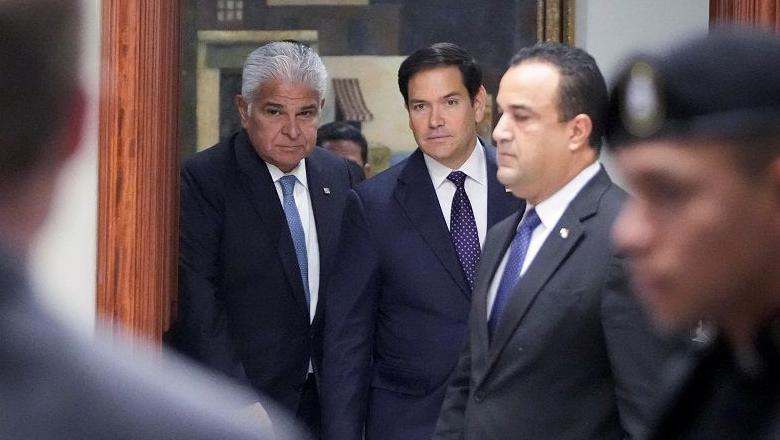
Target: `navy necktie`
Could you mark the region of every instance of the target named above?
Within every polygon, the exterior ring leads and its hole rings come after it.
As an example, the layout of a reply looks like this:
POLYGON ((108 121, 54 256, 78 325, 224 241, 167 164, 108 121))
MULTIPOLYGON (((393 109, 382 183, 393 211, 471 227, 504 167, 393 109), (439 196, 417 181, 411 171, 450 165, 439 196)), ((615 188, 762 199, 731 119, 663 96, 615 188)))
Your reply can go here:
POLYGON ((514 289, 520 280, 520 275, 530 242, 533 231, 541 222, 535 210, 531 209, 517 228, 516 234, 510 246, 509 255, 505 268, 500 281, 488 323, 488 330, 489 338, 492 340, 494 332, 514 289))
POLYGON ((307 303, 308 304, 310 300, 308 277, 308 265, 305 234, 304 233, 301 221, 295 202, 293 193, 297 178, 292 175, 285 175, 279 179, 283 195, 283 207, 295 249, 307 303))
POLYGON ((465 190, 464 184, 467 176, 463 171, 453 171, 446 177, 456 185, 456 191, 453 197, 450 221, 450 234, 459 262, 468 282, 470 290, 473 290, 476 269, 480 256, 480 246, 477 227, 471 204, 465 190))

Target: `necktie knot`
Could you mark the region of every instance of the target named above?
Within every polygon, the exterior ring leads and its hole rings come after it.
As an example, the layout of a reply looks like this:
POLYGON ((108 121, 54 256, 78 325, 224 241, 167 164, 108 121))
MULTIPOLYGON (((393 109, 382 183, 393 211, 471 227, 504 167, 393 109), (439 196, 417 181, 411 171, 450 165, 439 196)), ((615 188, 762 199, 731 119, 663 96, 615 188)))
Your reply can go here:
POLYGON ((452 171, 446 178, 451 181, 455 184, 458 189, 463 188, 465 183, 465 180, 467 176, 464 172, 460 171, 452 171))
POLYGON ((527 230, 532 231, 542 223, 539 217, 534 208, 533 208, 527 212, 525 217, 518 226, 517 231, 519 234, 523 230, 527 230))
POLYGON ((293 194, 295 184, 297 179, 294 175, 284 175, 279 180, 282 190, 283 196, 288 197, 293 194))

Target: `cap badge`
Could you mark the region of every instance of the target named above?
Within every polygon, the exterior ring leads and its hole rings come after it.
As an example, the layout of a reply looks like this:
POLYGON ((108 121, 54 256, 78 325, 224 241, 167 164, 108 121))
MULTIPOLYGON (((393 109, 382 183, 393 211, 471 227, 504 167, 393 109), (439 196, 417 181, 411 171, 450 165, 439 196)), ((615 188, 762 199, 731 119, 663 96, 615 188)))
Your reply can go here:
POLYGON ((657 73, 647 62, 638 62, 632 66, 624 92, 623 106, 621 110, 621 118, 624 126, 631 135, 642 138, 651 136, 661 128, 665 117, 665 108, 659 88, 659 78, 657 73))

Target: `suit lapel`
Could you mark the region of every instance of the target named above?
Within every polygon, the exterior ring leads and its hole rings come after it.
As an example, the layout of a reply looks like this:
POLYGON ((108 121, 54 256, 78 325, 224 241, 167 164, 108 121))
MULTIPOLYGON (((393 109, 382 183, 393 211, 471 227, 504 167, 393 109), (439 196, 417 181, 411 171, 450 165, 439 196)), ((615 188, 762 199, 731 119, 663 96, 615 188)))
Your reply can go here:
POLYGON ((404 169, 399 176, 395 194, 395 198, 412 224, 420 234, 465 296, 470 297, 470 292, 466 284, 466 280, 456 256, 446 224, 440 209, 440 205, 421 151, 417 149, 408 159, 404 169))
POLYGON ((485 243, 485 247, 480 264, 478 280, 475 286, 475 305, 474 310, 477 315, 473 318, 476 325, 477 342, 474 346, 484 348, 474 358, 479 361, 481 366, 486 365, 489 342, 487 328, 487 301, 488 291, 495 277, 499 266, 515 234, 516 227, 522 216, 523 211, 517 211, 513 217, 497 225, 491 241, 485 243))
MULTIPOLYGON (((339 214, 330 192, 331 188, 335 189, 330 180, 331 176, 317 159, 319 152, 315 147, 315 152, 306 160, 308 187, 315 221, 319 251, 320 276, 319 281, 319 291, 323 292, 327 275, 329 271, 337 244, 333 238, 338 236, 340 225, 338 221, 339 214)), ((318 301, 315 315, 315 319, 321 318, 324 301, 318 301)))
POLYGON ((263 224, 262 230, 271 240, 272 244, 276 249, 286 275, 290 290, 295 300, 308 317, 309 313, 299 268, 292 239, 276 188, 267 167, 254 150, 244 130, 235 137, 235 150, 238 166, 241 171, 241 180, 254 207, 263 224))
POLYGON ((585 229, 582 222, 596 213, 599 200, 611 182, 605 171, 601 169, 598 174, 591 179, 570 204, 557 224, 550 233, 531 264, 512 294, 496 330, 493 342, 490 347, 486 376, 498 357, 529 310, 535 299, 545 285, 584 237, 585 229), (568 234, 558 233, 563 228, 568 229, 568 234))

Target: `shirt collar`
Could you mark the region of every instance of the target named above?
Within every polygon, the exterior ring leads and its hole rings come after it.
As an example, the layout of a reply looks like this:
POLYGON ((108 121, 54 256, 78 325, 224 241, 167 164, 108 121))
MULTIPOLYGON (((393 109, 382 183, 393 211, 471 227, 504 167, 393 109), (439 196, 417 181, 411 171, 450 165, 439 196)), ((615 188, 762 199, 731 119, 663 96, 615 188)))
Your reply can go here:
MULTIPOLYGON (((458 170, 463 172, 470 178, 481 185, 486 185, 487 175, 484 151, 478 138, 475 143, 475 147, 469 157, 458 170)), ((434 188, 439 188, 447 179, 447 177, 453 170, 437 161, 435 159, 423 152, 424 159, 432 181, 434 188)))
POLYGON ((276 166, 270 163, 265 162, 267 166, 273 181, 275 183, 282 177, 286 175, 294 175, 299 183, 306 189, 308 190, 306 172, 306 163, 305 159, 300 161, 298 165, 292 170, 288 173, 284 173, 276 166))
POLYGON ((570 203, 584 187, 600 170, 600 165, 597 160, 585 168, 564 186, 550 197, 535 206, 527 205, 526 212, 534 207, 542 223, 547 229, 553 228, 558 222, 570 203))

